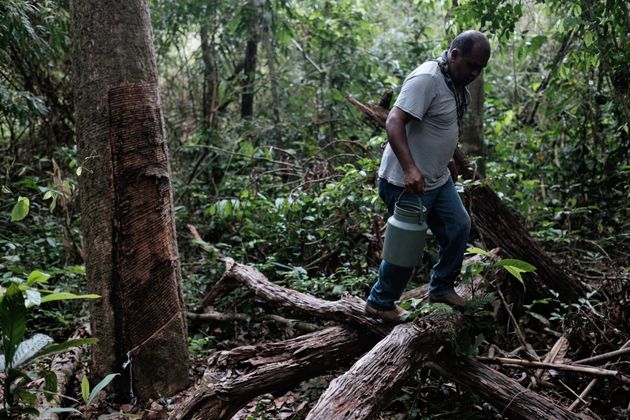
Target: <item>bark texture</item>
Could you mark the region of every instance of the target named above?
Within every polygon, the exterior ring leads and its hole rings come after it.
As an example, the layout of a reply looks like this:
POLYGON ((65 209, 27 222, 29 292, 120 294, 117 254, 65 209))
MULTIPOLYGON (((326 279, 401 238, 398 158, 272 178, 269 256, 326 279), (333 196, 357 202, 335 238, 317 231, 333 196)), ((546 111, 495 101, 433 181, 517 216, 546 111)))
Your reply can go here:
POLYGON ((149 14, 146 0, 105 2, 87 0, 71 2, 75 99, 79 164, 84 168, 79 180, 87 276, 90 290, 103 296, 91 308, 92 334, 100 340, 93 348, 94 373, 97 380, 109 373, 122 373, 115 385, 118 397, 123 400, 171 394, 187 385, 188 361, 185 317, 180 289, 181 278, 173 217, 168 152, 164 135, 149 14))

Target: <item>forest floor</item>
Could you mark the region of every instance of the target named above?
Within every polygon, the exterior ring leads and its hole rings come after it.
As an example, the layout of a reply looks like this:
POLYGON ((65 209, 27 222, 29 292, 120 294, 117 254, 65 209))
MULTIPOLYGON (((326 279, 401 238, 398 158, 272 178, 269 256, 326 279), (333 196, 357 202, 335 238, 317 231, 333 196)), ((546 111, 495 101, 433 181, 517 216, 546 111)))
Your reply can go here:
MULTIPOLYGON (((529 307, 519 321, 524 337, 520 341, 511 324, 494 325, 494 336, 485 336, 477 351, 480 356, 492 355, 524 359, 528 358, 524 343, 529 344, 542 359, 555 345, 558 351, 553 363, 566 363, 619 349, 630 340, 630 283, 627 272, 612 260, 578 261, 567 255, 565 265, 580 268, 582 274, 588 276, 593 293, 571 305, 562 305, 544 314, 535 312, 529 307)), ((403 384, 393 400, 379 415, 379 419, 450 418, 465 419, 504 419, 503 407, 493 407, 467 389, 445 379, 427 367, 423 367, 403 384)), ((314 405, 331 380, 345 372, 350 366, 345 364, 332 371, 303 382, 295 388, 261 395, 249 402, 232 417, 238 420, 261 419, 303 419, 314 405)), ((254 320, 248 322, 235 321, 213 325, 205 332, 213 335, 212 346, 194 354, 190 370, 191 384, 199 383, 204 373, 209 355, 218 350, 227 350, 235 347, 284 340, 301 334, 274 323, 254 320)), ((571 406, 594 377, 580 373, 551 370, 540 371, 511 365, 493 365, 501 372, 524 386, 532 389, 565 408, 571 406)), ((573 411, 602 419, 627 419, 629 414, 630 387, 613 378, 601 378, 573 411)), ((158 419, 165 418, 192 393, 191 388, 173 397, 136 405, 110 403, 104 391, 102 400, 88 407, 78 404, 74 406, 88 418, 135 418, 158 419)), ((610 361, 592 365, 617 370, 623 375, 630 376, 630 355, 626 354, 610 361)), ((296 318, 298 314, 285 314, 256 299, 252 294, 245 294, 245 299, 237 299, 239 304, 222 310, 236 310, 244 304, 296 318)), ((84 354, 82 367, 74 376, 72 397, 80 396, 80 380, 86 372, 89 358, 84 354)), ((192 336, 200 326, 193 322, 190 326, 192 336)), ((79 418, 79 414, 67 415, 67 418, 79 418)))
MULTIPOLYGON (((630 316, 628 309, 630 302, 630 284, 626 272, 611 261, 579 262, 574 260, 570 266, 587 270, 591 279, 590 284, 595 293, 571 305, 556 308, 554 313, 543 315, 529 310, 519 319, 525 340, 543 358, 564 337, 567 341, 559 347, 553 363, 565 363, 620 349, 630 338, 630 316)), ((402 386, 391 404, 379 415, 380 419, 446 418, 469 419, 503 419, 502 407, 492 407, 472 392, 442 378, 426 367, 421 369, 402 386)), ((331 380, 343 373, 350 366, 340 365, 336 370, 303 382, 289 391, 281 390, 274 394, 259 395, 236 413, 233 419, 304 419, 331 380)), ((510 365, 494 367, 511 378, 545 396, 559 405, 569 407, 594 377, 572 372, 562 372, 554 370, 539 371, 510 365)), ((574 411, 603 419, 627 419, 630 400, 629 386, 611 378, 602 378, 584 398, 586 403, 577 404, 574 411)), ((210 330, 218 347, 225 349, 246 345, 277 341, 299 335, 273 323, 250 321, 225 323, 210 330)), ((491 354, 517 358, 528 358, 522 340, 518 340, 512 325, 495 325, 496 335, 483 341, 478 349, 479 356, 491 354)), ((188 396, 188 390, 167 401, 154 401, 142 408, 127 406, 118 407, 110 406, 108 410, 131 412, 144 418, 164 418, 171 409, 188 396)), ((207 354, 196 356, 191 371, 191 380, 200 382, 206 366, 207 354)), ((618 370, 625 375, 630 375, 630 362, 627 355, 606 362, 605 368, 618 370)), ((253 306, 264 305, 250 296, 246 301, 253 306)))

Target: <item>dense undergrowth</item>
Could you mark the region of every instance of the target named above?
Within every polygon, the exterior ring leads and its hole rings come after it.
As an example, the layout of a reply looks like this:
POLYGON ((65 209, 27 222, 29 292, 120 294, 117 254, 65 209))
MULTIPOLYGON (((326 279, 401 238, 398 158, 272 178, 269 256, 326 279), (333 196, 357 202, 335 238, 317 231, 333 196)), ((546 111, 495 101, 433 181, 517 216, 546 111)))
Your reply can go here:
MULTIPOLYGON (((442 22, 447 10, 435 2, 397 1, 394 8, 353 1, 292 3, 282 0, 263 2, 262 11, 272 39, 276 74, 270 74, 266 49, 259 47, 254 116, 242 119, 239 114, 244 43, 251 34, 243 7, 236 3, 172 2, 155 0, 152 6, 166 127, 172 159, 174 197, 185 301, 189 311, 200 311, 203 294, 223 273, 223 267, 192 244, 186 225, 191 224, 222 253, 259 269, 276 283, 332 300, 346 292, 365 297, 377 274, 385 209, 376 194, 374 182, 385 136, 345 101, 348 94, 373 102, 387 88, 397 93, 404 76, 423 60, 437 55, 448 44, 441 34, 465 27, 484 27, 493 37, 493 56, 485 75, 485 166, 489 185, 521 216, 528 229, 561 264, 588 281, 594 291, 571 305, 550 301, 533 303, 521 314, 520 327, 533 346, 544 354, 560 333, 570 337, 569 359, 617 349, 629 337, 627 312, 630 229, 630 171, 627 108, 628 88, 627 18, 610 10, 628 10, 625 2, 499 2, 499 7, 477 0, 462 3, 446 30, 442 22), (198 37, 201 28, 212 33, 211 61, 205 61, 198 37), (215 102, 208 104, 210 64, 217 75, 215 102), (569 45, 558 62, 554 60, 564 42, 569 45)), ((90 162, 77 162, 73 131, 67 1, 27 2, 10 1, 0 6, 0 185, 0 274, 3 284, 24 281, 35 268, 49 274, 50 290, 79 293, 88 292, 82 262, 77 180, 90 162), (18 197, 29 198, 28 214, 20 220, 11 220, 18 197)), ((392 417, 402 412, 413 418, 449 412, 489 418, 498 416, 494 409, 423 368, 388 410, 392 417)), ((191 325, 190 351, 196 356, 235 345, 281 338, 295 333, 271 323, 253 321, 249 324, 191 325)), ((59 301, 29 312, 29 332, 45 331, 59 342, 88 317, 88 307, 80 301, 59 301)), ((320 378, 287 395, 266 397, 250 405, 250 415, 273 418, 285 405, 299 416, 327 382, 320 378)), ((606 381, 594 394, 591 410, 603 417, 620 419, 628 402, 614 382, 606 381)), ((521 345, 509 321, 491 324, 472 351, 486 352, 493 346, 509 352, 521 345)), ((273 309, 238 289, 220 300, 215 309, 255 314, 273 309)), ((572 394, 561 386, 549 392, 554 399, 570 404, 572 394)), ((584 378, 562 377, 566 386, 576 391, 586 384, 584 378)), ((426 280, 426 266, 413 285, 426 280)))

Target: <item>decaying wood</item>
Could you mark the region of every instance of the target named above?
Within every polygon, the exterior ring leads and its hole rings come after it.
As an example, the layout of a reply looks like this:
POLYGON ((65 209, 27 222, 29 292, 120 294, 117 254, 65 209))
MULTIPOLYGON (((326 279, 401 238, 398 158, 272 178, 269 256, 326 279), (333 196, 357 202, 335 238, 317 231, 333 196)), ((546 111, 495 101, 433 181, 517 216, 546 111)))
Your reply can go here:
MULTIPOLYGON (((192 321, 214 321, 223 322, 236 321, 249 322, 252 320, 252 316, 244 313, 226 313, 209 310, 203 313, 187 313, 187 318, 192 321)), ((265 320, 277 322, 293 329, 306 332, 312 332, 320 330, 321 328, 314 324, 310 323, 286 318, 278 315, 270 314, 256 315, 256 321, 265 320)))
MULTIPOLYGON (((57 388, 55 393, 50 400, 46 400, 46 396, 50 397, 50 394, 38 393, 37 396, 38 400, 37 409, 40 413, 39 419, 50 420, 54 420, 58 419, 57 413, 44 413, 51 408, 61 406, 61 396, 67 394, 66 390, 70 379, 76 371, 86 346, 79 346, 68 349, 68 351, 55 355, 51 363, 50 369, 55 375, 57 379, 57 388)), ((80 326, 74 333, 70 339, 72 340, 88 338, 90 335, 89 330, 89 326, 80 326)))
POLYGON ((371 418, 390 402, 403 381, 416 371, 429 355, 444 344, 453 341, 463 326, 463 317, 457 313, 445 314, 434 313, 426 317, 417 319, 413 322, 398 326, 349 369, 346 373, 332 381, 308 415, 306 419, 362 419, 371 418))
POLYGON ((264 393, 289 389, 305 379, 323 374, 330 369, 339 367, 370 348, 376 340, 373 336, 362 334, 353 328, 336 326, 282 342, 240 347, 232 350, 219 352, 209 359, 209 366, 202 382, 188 401, 171 415, 171 419, 229 419, 243 406, 253 398, 264 393))
POLYGON ((464 386, 494 405, 501 413, 509 418, 518 418, 530 420, 549 419, 577 419, 590 417, 573 413, 538 394, 525 388, 501 373, 488 367, 477 361, 467 358, 454 361, 442 360, 438 363, 431 363, 427 365, 446 378, 464 386))
MULTIPOLYGON (((550 296, 548 289, 552 289, 560 294, 559 298, 566 302, 572 302, 584 295, 586 288, 579 280, 572 277, 559 266, 545 253, 537 242, 530 236, 521 220, 505 205, 489 186, 477 184, 465 189, 465 201, 474 224, 484 241, 491 247, 500 247, 507 256, 523 260, 531 263, 537 267, 536 275, 525 275, 526 287, 527 292, 533 296, 550 296)), ((386 119, 389 111, 383 106, 371 104, 365 105, 349 95, 348 101, 354 105, 384 128, 386 119)), ((472 180, 480 178, 478 173, 473 170, 462 152, 458 149, 454 156, 459 172, 466 179, 472 180)))
POLYGON ((235 280, 252 291, 259 297, 278 306, 300 311, 304 313, 324 319, 332 320, 362 327, 381 336, 387 334, 391 328, 382 320, 367 317, 364 312, 365 301, 355 296, 345 294, 339 301, 329 301, 317 298, 313 296, 277 285, 271 282, 259 271, 253 267, 234 262, 230 257, 220 257, 229 267, 225 275, 235 280))

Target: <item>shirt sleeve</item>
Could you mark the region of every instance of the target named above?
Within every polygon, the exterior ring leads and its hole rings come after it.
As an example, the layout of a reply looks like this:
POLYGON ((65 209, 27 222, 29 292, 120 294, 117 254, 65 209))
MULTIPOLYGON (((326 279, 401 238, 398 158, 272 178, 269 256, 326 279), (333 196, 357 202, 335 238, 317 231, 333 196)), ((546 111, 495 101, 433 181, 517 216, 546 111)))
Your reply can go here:
POLYGON ((394 105, 404 111, 421 121, 422 120, 436 94, 435 81, 431 74, 419 74, 410 77, 404 81, 401 91, 394 105))

